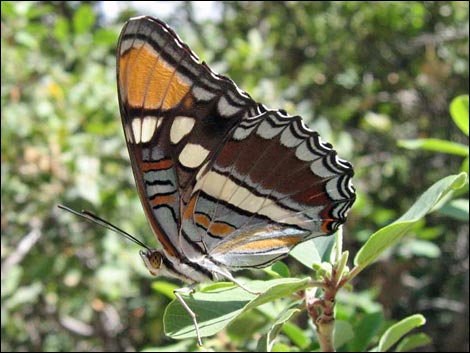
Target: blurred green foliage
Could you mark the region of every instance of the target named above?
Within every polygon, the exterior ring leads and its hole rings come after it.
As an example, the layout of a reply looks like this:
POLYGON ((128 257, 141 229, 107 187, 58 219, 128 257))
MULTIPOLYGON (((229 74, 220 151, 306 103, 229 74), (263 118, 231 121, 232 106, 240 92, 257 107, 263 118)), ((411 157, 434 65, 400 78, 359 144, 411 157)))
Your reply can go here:
MULTIPOLYGON (((169 299, 156 293, 134 245, 110 233, 58 211, 59 202, 78 209, 85 207, 156 246, 137 197, 118 112, 115 77, 115 50, 118 34, 125 20, 137 12, 123 8, 116 19, 109 20, 99 2, 1 2, 1 230, 2 283, 1 296, 2 351, 140 350, 172 343, 163 335, 162 316, 169 299)), ((370 234, 402 215, 422 192, 441 177, 468 169, 468 159, 437 150, 403 149, 396 140, 431 138, 468 146, 468 137, 453 116, 462 103, 448 107, 455 96, 468 95, 468 2, 217 2, 206 19, 200 19, 200 4, 180 1, 162 16, 159 11, 170 6, 165 2, 154 2, 146 12, 166 20, 211 68, 229 76, 243 89, 268 106, 300 115, 356 167, 355 185, 359 196, 345 229, 345 248, 354 253, 370 234)), ((341 292, 337 306, 337 318, 367 332, 374 326, 377 338, 394 322, 419 311, 428 322, 420 329, 433 339, 427 349, 435 351, 468 351, 468 189, 458 197, 466 203, 467 218, 450 217, 466 206, 432 215, 417 224, 398 246, 358 278, 353 292, 341 292)), ((218 350, 256 349, 256 341, 273 320, 269 310, 283 304, 270 303, 252 312, 206 343, 218 350)), ((315 349, 315 333, 301 312, 284 325, 274 351, 291 346, 315 349)), ((359 340, 344 333, 345 349, 366 349, 359 340)), ((166 349, 185 350, 194 346, 194 341, 178 341, 166 349)), ((287 259, 290 275, 297 275, 304 267, 287 259)), ((412 346, 418 335, 400 343, 399 350, 412 346)))

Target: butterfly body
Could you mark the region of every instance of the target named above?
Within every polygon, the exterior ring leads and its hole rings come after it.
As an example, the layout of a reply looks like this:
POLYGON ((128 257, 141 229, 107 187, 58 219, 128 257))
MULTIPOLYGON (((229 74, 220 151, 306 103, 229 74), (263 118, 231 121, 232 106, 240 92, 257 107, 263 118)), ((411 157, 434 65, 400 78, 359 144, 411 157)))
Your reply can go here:
POLYGON ((330 144, 323 142, 318 134, 307 128, 300 117, 290 116, 280 110, 270 110, 255 101, 226 77, 215 73, 194 54, 165 23, 149 16, 128 20, 120 36, 117 57, 118 92, 122 120, 136 184, 147 218, 163 250, 140 252, 152 275, 161 274, 178 278, 189 283, 205 282, 225 277, 231 279, 231 271, 248 268, 263 268, 286 256, 295 245, 315 237, 332 234, 346 219, 346 215, 355 200, 355 193, 351 181, 354 172, 349 162, 339 158, 330 144))

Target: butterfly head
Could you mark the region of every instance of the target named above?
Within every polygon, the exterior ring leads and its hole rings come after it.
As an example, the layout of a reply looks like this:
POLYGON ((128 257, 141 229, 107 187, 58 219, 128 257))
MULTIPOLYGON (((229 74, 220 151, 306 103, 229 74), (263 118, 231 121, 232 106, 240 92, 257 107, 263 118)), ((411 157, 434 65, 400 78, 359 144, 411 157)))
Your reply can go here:
POLYGON ((153 276, 157 276, 162 267, 163 263, 163 256, 161 252, 157 250, 153 249, 148 249, 146 250, 140 250, 140 252, 139 253, 149 271, 153 276))

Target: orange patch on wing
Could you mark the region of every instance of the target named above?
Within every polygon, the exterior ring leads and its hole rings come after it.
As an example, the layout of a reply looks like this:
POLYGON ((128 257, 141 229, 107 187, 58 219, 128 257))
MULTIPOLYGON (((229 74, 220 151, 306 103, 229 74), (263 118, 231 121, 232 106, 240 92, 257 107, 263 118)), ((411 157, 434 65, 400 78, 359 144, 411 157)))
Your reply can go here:
POLYGON ((153 207, 154 206, 165 204, 171 204, 175 202, 176 200, 175 196, 171 195, 163 195, 161 196, 157 196, 151 200, 150 199, 150 203, 153 207))
POLYGON ((125 100, 127 100, 127 90, 126 86, 127 76, 127 69, 129 61, 130 56, 128 55, 123 55, 119 57, 118 65, 119 67, 119 80, 118 84, 119 88, 119 91, 121 95, 120 99, 125 100))
POLYGON ((329 225, 335 220, 331 218, 330 213, 333 207, 333 205, 329 204, 320 212, 320 217, 321 217, 323 221, 321 225, 321 230, 326 234, 330 234, 331 232, 329 229, 329 225))
POLYGON ((329 234, 330 233, 329 226, 329 224, 334 220, 329 219, 328 220, 324 220, 321 226, 322 233, 323 231, 325 234, 329 234))
POLYGON ((195 217, 195 222, 200 225, 202 226, 206 229, 208 228, 210 223, 210 219, 205 215, 200 214, 196 214, 195 217))
POLYGON ((197 197, 198 194, 194 194, 190 199, 185 209, 183 214, 183 218, 186 220, 190 220, 193 216, 196 203, 197 197))
POLYGON ((228 235, 235 231, 235 228, 226 224, 222 223, 218 222, 220 223, 216 223, 212 224, 208 230, 210 233, 216 236, 223 237, 228 235))
POLYGON ((157 170, 161 170, 170 169, 173 165, 172 161, 169 159, 165 159, 157 162, 147 162, 141 163, 140 167, 143 172, 145 172, 157 170))
POLYGON ((183 104, 184 108, 189 110, 190 109, 194 106, 194 97, 191 95, 187 95, 184 99, 183 104))
POLYGON ((195 222, 200 225, 204 227, 207 231, 213 235, 221 237, 226 236, 230 234, 234 231, 235 231, 235 228, 231 226, 224 223, 218 222, 212 223, 212 225, 210 219, 208 216, 201 214, 196 214, 194 218, 195 222))
POLYGON ((119 58, 119 79, 120 90, 125 94, 121 95, 127 99, 127 103, 132 107, 150 109, 157 109, 161 107, 164 111, 178 105, 190 90, 190 86, 179 76, 174 67, 166 62, 154 51, 147 44, 140 48, 132 48, 119 58))
POLYGON ((302 239, 302 237, 290 236, 292 237, 286 237, 271 239, 257 240, 259 241, 249 242, 243 245, 235 247, 236 251, 251 250, 263 250, 280 247, 284 246, 289 247, 293 246, 299 243, 302 239))

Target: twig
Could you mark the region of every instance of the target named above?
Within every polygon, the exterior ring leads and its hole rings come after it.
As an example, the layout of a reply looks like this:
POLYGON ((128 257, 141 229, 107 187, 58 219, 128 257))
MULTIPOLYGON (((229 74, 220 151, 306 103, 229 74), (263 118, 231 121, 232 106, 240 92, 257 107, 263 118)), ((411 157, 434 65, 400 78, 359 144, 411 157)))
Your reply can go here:
POLYGON ((311 318, 316 328, 319 343, 322 352, 334 352, 333 332, 334 328, 334 299, 335 293, 327 289, 323 299, 315 298, 310 290, 306 290, 306 297, 307 309, 311 318))
POLYGON ((21 262, 27 254, 40 238, 42 234, 41 230, 42 228, 42 222, 38 219, 32 219, 30 222, 31 229, 29 233, 21 239, 15 250, 4 260, 1 266, 1 271, 2 275, 6 274, 11 268, 21 262))
POLYGON ((92 336, 94 332, 93 327, 85 323, 70 316, 65 316, 63 317, 58 319, 59 323, 67 330, 76 335, 81 336, 91 337, 92 336))
POLYGON ((348 260, 349 251, 342 251, 342 230, 340 229, 336 234, 335 251, 333 260, 333 265, 330 273, 326 273, 325 270, 321 271, 321 265, 317 273, 319 280, 310 282, 315 284, 315 287, 323 289, 323 298, 315 298, 316 288, 313 290, 309 288, 305 292, 305 297, 307 309, 312 321, 316 328, 318 340, 322 352, 334 352, 334 323, 335 321, 334 314, 336 293, 347 283, 349 276, 349 270, 346 265, 348 260))

